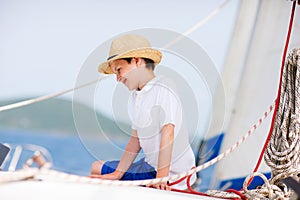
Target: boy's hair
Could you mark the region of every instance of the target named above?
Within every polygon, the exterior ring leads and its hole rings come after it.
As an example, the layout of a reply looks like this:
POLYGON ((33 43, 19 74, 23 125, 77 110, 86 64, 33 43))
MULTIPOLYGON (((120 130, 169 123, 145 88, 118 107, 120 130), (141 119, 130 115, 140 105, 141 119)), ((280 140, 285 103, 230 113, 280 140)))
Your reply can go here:
MULTIPOLYGON (((153 70, 154 70, 155 66, 154 61, 150 59, 146 58, 141 58, 145 61, 146 65, 146 68, 153 70)), ((122 59, 127 61, 129 64, 131 62, 132 58, 122 58, 122 59)))

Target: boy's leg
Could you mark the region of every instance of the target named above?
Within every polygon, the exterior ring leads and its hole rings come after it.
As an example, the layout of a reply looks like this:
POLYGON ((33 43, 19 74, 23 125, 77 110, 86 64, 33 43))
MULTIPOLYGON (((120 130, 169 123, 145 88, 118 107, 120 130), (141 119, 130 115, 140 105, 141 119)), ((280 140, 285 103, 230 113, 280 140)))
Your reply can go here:
MULTIPOLYGON (((156 172, 155 168, 154 168, 146 162, 145 162, 144 158, 143 158, 138 161, 132 164, 129 169, 125 173, 121 179, 122 180, 140 180, 151 179, 156 177, 156 172)), ((119 161, 108 161, 102 164, 101 174, 105 174, 112 173, 117 168, 119 161)))
POLYGON ((104 162, 105 161, 99 160, 97 161, 96 161, 92 164, 91 169, 91 174, 97 174, 97 175, 101 174, 102 169, 104 162))

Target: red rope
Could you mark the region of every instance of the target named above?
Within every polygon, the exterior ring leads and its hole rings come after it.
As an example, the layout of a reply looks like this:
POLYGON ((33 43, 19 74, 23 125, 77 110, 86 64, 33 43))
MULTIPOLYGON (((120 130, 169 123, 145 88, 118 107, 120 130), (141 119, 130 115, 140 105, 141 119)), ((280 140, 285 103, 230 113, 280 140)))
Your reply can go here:
MULTIPOLYGON (((201 192, 195 191, 192 187, 190 183, 190 180, 193 174, 192 174, 188 176, 186 176, 176 181, 169 184, 168 184, 169 186, 174 185, 178 183, 183 181, 183 180, 187 178, 186 184, 188 189, 187 190, 183 190, 171 188, 171 191, 184 193, 197 195, 210 197, 212 196, 201 192)), ((236 194, 240 196, 242 198, 240 199, 246 200, 246 197, 241 193, 237 191, 233 190, 227 190, 227 192, 231 192, 236 194)), ((226 199, 230 199, 235 200, 240 198, 224 198, 226 199)), ((213 197, 216 198, 224 199, 223 197, 213 197)), ((193 169, 196 167, 191 168, 193 169)))
POLYGON ((241 197, 242 200, 247 200, 246 196, 240 192, 236 190, 232 189, 229 189, 225 191, 227 192, 231 192, 236 194, 241 197))
MULTIPOLYGON (((292 5, 292 10, 290 18, 289 26, 284 51, 282 59, 282 62, 280 76, 279 86, 275 103, 275 107, 270 128, 267 139, 266 139, 265 143, 261 152, 257 163, 253 172, 257 172, 258 169, 261 163, 263 156, 271 137, 273 128, 274 126, 276 115, 279 105, 280 95, 282 80, 282 76, 284 68, 285 62, 285 60, 289 43, 292 28, 294 16, 295 11, 296 1, 294 1, 292 5)), ((253 178, 249 180, 248 185, 249 186, 253 179, 253 178)), ((299 5, 300 1, 300 0, 298 2, 299 5)))
MULTIPOLYGON (((187 178, 187 181, 186 182, 188 190, 182 190, 171 188, 171 191, 179 192, 183 193, 194 194, 204 196, 210 196, 204 193, 193 190, 190 183, 190 180, 193 174, 192 174, 188 176, 186 176, 174 182, 168 184, 168 186, 171 186, 177 184, 181 182, 187 178)), ((193 169, 196 167, 191 168, 193 169)))
MULTIPOLYGON (((171 186, 177 184, 181 182, 187 178, 187 182, 186 182, 188 190, 182 190, 171 188, 172 191, 180 192, 184 193, 195 194, 203 196, 208 196, 210 195, 193 190, 190 184, 190 182, 191 176, 194 174, 191 174, 191 175, 183 177, 180 179, 174 182, 168 184, 168 186, 171 186)), ((191 168, 193 169, 196 167, 191 168)))
MULTIPOLYGON (((192 175, 191 175, 189 176, 188 176, 186 184, 187 184, 187 187, 191 194, 203 195, 202 196, 204 195, 207 196, 210 196, 208 195, 207 194, 196 191, 191 187, 190 180, 192 175)), ((195 168, 194 166, 192 169, 195 168)))
POLYGON ((182 177, 182 178, 178 180, 168 184, 168 186, 176 185, 177 184, 181 182, 187 178, 187 176, 186 176, 182 177))

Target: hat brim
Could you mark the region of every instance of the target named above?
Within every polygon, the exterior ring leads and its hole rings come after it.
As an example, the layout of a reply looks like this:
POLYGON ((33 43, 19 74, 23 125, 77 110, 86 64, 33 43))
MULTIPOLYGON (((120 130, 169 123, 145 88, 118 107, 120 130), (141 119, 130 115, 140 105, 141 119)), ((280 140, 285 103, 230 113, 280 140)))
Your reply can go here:
POLYGON ((107 74, 112 74, 114 73, 111 68, 109 64, 109 62, 111 62, 118 59, 127 58, 134 58, 132 57, 141 58, 147 58, 153 60, 155 66, 156 65, 160 63, 162 57, 162 53, 158 50, 157 50, 150 48, 144 48, 142 49, 138 49, 132 50, 116 56, 104 62, 99 65, 98 70, 100 73, 107 74))

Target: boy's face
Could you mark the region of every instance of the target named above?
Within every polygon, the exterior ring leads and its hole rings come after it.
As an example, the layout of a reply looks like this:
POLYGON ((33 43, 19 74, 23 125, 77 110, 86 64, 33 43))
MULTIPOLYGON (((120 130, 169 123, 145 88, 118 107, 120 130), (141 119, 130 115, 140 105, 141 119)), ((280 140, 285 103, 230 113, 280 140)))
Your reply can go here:
POLYGON ((138 77, 137 70, 134 70, 138 67, 137 63, 139 58, 132 58, 130 63, 123 59, 119 59, 111 62, 110 65, 111 68, 116 75, 116 78, 118 82, 122 82, 125 86, 127 86, 129 90, 133 90, 138 88, 138 77))

